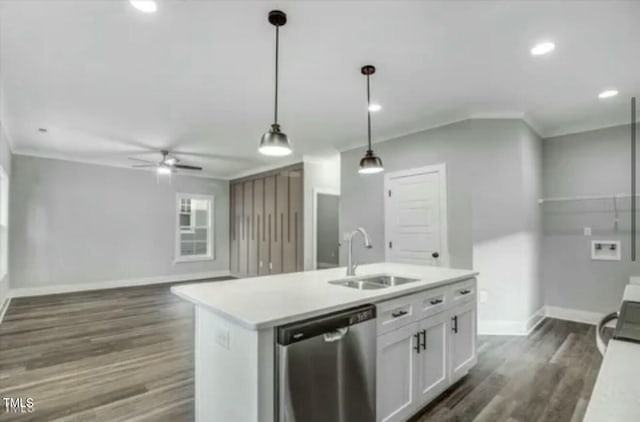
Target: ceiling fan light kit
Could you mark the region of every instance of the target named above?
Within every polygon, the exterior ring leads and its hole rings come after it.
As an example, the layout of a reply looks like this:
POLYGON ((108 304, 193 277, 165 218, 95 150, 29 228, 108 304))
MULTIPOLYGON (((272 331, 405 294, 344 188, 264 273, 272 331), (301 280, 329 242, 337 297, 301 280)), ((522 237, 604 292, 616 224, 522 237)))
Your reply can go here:
POLYGON ((201 171, 202 167, 183 164, 178 164, 181 162, 178 158, 171 156, 168 150, 161 150, 162 159, 157 163, 152 161, 131 157, 128 159, 130 160, 142 163, 142 164, 133 165, 134 168, 155 168, 158 175, 169 175, 173 173, 178 169, 201 171))
POLYGON ((286 14, 279 10, 272 10, 268 16, 268 20, 275 28, 275 85, 274 108, 274 121, 269 130, 262 136, 258 150, 261 154, 271 156, 286 156, 292 153, 291 143, 287 135, 281 131, 278 122, 278 88, 279 66, 279 28, 285 25, 287 21, 286 14))
POLYGON ((382 161, 374 152, 372 148, 371 129, 371 106, 370 83, 370 76, 374 74, 376 70, 373 65, 366 65, 361 68, 361 72, 366 78, 367 104, 367 119, 368 141, 368 148, 364 156, 360 161, 358 173, 363 174, 374 174, 384 171, 384 167, 382 161))

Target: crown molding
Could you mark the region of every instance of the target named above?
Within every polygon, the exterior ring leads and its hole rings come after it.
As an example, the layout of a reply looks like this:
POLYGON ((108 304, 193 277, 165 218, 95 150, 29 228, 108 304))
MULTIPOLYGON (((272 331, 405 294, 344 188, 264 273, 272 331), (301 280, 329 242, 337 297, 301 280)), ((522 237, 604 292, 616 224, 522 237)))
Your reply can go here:
POLYGON ((257 174, 274 170, 292 165, 297 164, 303 161, 299 156, 292 156, 285 160, 275 163, 252 168, 253 169, 244 170, 224 177, 225 180, 232 180, 239 179, 257 174))
MULTIPOLYGON (((603 126, 601 125, 587 125, 589 124, 575 125, 570 128, 566 128, 561 130, 549 131, 544 138, 549 139, 561 137, 563 136, 595 131, 630 125, 632 123, 629 121, 619 121, 619 122, 603 126)), ((640 123, 640 118, 636 120, 636 123, 640 123)))
POLYGON ((527 124, 538 136, 542 138, 546 137, 546 133, 542 130, 541 125, 532 118, 525 112, 495 112, 493 113, 472 113, 468 115, 468 119, 506 119, 521 120, 527 124))
MULTIPOLYGON (((71 162, 75 163, 101 166, 105 167, 125 169, 135 171, 153 172, 153 168, 135 168, 128 165, 115 163, 106 163, 99 160, 88 158, 80 158, 64 154, 45 152, 26 149, 17 149, 12 152, 14 155, 47 159, 71 162)), ((217 180, 229 180, 226 176, 215 175, 206 173, 179 173, 171 177, 193 177, 217 180)))

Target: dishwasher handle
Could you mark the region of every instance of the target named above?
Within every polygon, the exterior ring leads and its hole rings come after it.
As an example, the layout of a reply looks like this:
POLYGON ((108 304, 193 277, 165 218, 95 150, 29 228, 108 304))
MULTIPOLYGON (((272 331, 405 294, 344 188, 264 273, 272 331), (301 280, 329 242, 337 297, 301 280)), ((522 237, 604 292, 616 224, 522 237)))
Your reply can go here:
POLYGON ((344 328, 340 328, 334 331, 329 332, 324 334, 324 341, 328 343, 335 342, 342 340, 349 330, 348 326, 344 328))

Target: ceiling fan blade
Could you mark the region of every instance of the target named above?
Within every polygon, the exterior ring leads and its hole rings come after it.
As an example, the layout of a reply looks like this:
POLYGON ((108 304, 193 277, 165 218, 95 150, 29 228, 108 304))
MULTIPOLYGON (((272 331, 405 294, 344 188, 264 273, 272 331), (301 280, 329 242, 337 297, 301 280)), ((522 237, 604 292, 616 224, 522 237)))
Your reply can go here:
POLYGON ((131 167, 136 168, 148 168, 157 167, 157 165, 155 164, 142 164, 138 165, 134 165, 131 167))
POLYGON ((182 169, 193 170, 202 170, 203 168, 201 167, 188 165, 176 164, 171 167, 182 169))
POLYGON ((132 157, 128 157, 128 160, 141 162, 148 163, 154 163, 153 161, 142 159, 132 157))

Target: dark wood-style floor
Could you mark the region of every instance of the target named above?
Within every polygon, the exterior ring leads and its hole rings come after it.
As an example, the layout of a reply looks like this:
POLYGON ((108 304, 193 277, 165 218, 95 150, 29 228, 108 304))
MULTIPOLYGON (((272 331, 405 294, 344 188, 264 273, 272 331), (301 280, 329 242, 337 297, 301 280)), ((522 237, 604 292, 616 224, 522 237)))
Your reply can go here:
MULTIPOLYGON (((172 295, 167 286, 152 286, 19 299, 13 300, 0 327, 0 397, 32 397, 35 403, 33 414, 6 414, 0 407, 0 421, 192 421, 194 412, 193 321, 193 307, 172 295)), ((416 420, 421 421, 548 421, 571 422, 581 421, 601 361, 594 343, 592 326, 548 319, 529 337, 481 337, 479 345, 479 363, 468 376, 442 396, 416 420)))

